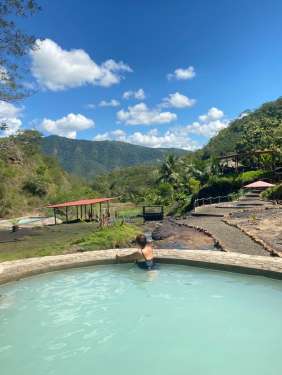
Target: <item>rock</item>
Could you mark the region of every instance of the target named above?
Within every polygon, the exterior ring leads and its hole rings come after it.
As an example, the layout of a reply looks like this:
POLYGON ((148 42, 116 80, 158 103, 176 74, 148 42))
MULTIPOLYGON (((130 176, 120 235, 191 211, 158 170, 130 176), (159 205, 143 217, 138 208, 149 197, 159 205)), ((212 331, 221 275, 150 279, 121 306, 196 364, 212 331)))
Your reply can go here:
POLYGON ((152 235, 153 240, 157 241, 165 239, 174 235, 175 233, 175 225, 169 222, 164 222, 163 224, 157 227, 153 230, 152 235))

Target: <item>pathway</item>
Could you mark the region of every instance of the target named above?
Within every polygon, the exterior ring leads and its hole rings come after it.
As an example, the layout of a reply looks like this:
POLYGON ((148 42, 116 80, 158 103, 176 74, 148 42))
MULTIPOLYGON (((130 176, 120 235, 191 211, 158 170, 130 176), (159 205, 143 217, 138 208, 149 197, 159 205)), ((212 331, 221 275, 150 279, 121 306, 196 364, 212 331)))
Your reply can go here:
POLYGON ((252 240, 249 236, 245 234, 237 228, 224 223, 220 217, 214 217, 194 216, 186 219, 178 220, 179 223, 191 225, 200 227, 206 230, 213 235, 214 238, 218 240, 220 244, 226 251, 239 253, 252 255, 256 255, 269 256, 269 252, 264 249, 261 245, 252 240))
POLYGON ((257 243, 250 237, 239 229, 228 224, 223 221, 223 217, 233 212, 239 212, 245 209, 256 209, 264 207, 271 207, 272 203, 261 200, 260 197, 259 192, 250 192, 241 197, 237 201, 214 204, 197 207, 191 217, 181 220, 179 223, 197 226, 206 230, 219 242, 223 249, 229 252, 234 252, 243 254, 267 256, 270 254, 263 246, 257 243))

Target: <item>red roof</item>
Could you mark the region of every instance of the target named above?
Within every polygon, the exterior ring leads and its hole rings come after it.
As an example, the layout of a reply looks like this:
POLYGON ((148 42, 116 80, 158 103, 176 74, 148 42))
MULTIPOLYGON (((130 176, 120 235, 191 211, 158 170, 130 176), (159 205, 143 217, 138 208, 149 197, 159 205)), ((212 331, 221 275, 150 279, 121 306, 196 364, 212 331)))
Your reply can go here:
POLYGON ((266 188, 276 186, 272 184, 264 181, 258 181, 251 183, 243 187, 246 188, 266 188))
POLYGON ((86 199, 75 201, 71 201, 57 204, 49 205, 48 204, 47 208, 59 208, 75 206, 89 205, 92 204, 103 203, 108 202, 114 199, 115 198, 97 198, 93 199, 86 199))

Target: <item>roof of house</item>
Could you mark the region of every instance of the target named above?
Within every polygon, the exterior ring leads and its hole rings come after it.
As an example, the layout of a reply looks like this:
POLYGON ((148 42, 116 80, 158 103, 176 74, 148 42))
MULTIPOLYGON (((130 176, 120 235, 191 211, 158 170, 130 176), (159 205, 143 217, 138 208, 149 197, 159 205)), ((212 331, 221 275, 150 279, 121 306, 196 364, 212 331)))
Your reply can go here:
POLYGON ((56 204, 48 205, 47 208, 62 208, 66 207, 79 206, 95 204, 108 202, 114 199, 115 198, 96 198, 92 199, 84 199, 76 201, 70 201, 56 204))
POLYGON ((259 181, 254 182, 244 186, 244 188, 266 188, 275 186, 276 185, 263 181, 259 180, 259 181))

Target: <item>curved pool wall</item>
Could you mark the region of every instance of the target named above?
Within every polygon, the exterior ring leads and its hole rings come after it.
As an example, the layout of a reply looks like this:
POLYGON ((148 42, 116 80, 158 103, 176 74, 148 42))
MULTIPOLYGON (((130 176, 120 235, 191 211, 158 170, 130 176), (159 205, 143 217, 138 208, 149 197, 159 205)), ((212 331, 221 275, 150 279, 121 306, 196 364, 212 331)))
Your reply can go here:
MULTIPOLYGON (((160 250, 155 250, 156 260, 161 263, 182 264, 206 268, 264 276, 278 279, 282 279, 282 258, 247 255, 243 254, 195 250, 167 250, 164 249, 160 250)), ((80 253, 42 257, 17 260, 0 263, 0 284, 6 283, 34 275, 63 269, 74 268, 105 264, 117 264, 116 255, 127 255, 132 253, 133 249, 122 249, 120 250, 109 250, 91 251, 80 253)))

